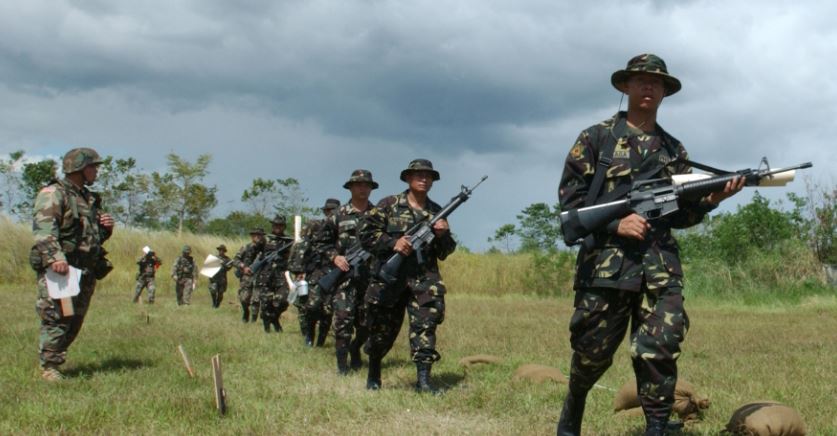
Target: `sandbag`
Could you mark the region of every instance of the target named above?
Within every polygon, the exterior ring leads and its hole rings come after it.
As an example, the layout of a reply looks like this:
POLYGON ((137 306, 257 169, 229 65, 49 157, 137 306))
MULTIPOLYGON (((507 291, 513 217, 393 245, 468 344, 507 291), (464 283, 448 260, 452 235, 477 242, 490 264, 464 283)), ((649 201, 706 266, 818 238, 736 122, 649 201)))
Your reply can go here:
MULTIPOLYGON (((681 420, 686 421, 698 419, 700 410, 708 409, 710 402, 707 398, 698 395, 693 385, 684 379, 679 378, 675 387, 675 400, 673 406, 673 411, 681 420)), ((637 391, 636 381, 634 380, 623 385, 616 394, 614 398, 614 411, 617 412, 624 410, 636 408, 641 406, 637 391)))
POLYGON ((804 436, 807 432, 806 427, 801 417, 796 410, 783 404, 771 401, 760 401, 746 404, 735 411, 726 427, 726 431, 734 435, 759 436, 804 436))
POLYGON ((459 360, 460 365, 467 368, 476 364, 496 364, 502 362, 502 358, 495 356, 483 354, 478 355, 466 356, 459 360))
POLYGON ((550 380, 564 384, 568 384, 568 379, 557 368, 536 364, 524 364, 516 370, 513 376, 514 381, 525 379, 533 381, 537 383, 541 383, 547 380, 550 380))

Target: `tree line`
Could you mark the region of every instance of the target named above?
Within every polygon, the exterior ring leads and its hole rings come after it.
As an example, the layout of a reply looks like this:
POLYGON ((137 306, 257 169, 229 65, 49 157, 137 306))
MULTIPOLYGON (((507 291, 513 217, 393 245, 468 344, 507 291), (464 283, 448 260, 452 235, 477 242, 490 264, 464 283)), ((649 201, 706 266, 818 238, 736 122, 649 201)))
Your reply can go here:
MULTIPOLYGON (((211 218, 212 211, 218 204, 217 187, 206 182, 212 158, 210 154, 202 154, 192 163, 173 152, 166 156, 167 167, 165 171, 144 171, 138 167, 136 159, 105 156, 94 189, 102 195, 102 207, 114 216, 115 221, 126 226, 175 231, 179 234, 185 230, 195 233, 207 233, 225 236, 244 236, 253 228, 264 226, 268 219, 277 214, 287 216, 300 215, 310 218, 317 210, 310 207, 298 181, 294 178, 276 179, 256 178, 240 197, 243 208, 232 211, 222 218, 211 218)), ((20 150, 9 154, 8 158, 0 158, 0 210, 20 221, 31 220, 34 198, 40 189, 61 175, 61 163, 51 159, 29 160, 24 151, 20 150)))

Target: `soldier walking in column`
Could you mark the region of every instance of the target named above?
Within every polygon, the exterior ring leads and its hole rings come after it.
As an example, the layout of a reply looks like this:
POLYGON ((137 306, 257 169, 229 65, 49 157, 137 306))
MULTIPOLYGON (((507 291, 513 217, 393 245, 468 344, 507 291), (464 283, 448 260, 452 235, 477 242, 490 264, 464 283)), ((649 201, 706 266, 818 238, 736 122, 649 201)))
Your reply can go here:
POLYGON ((283 276, 288 266, 288 259, 293 242, 293 238, 284 235, 286 223, 285 216, 277 215, 272 222, 272 231, 268 238, 263 252, 261 261, 272 259, 259 270, 254 272, 253 298, 258 295, 261 307, 261 316, 265 332, 270 332, 271 325, 277 333, 283 331, 279 321, 281 314, 289 307, 288 298, 289 290, 287 282, 283 276))
POLYGON ((155 293, 156 289, 155 278, 156 272, 161 264, 161 260, 150 247, 146 246, 143 249, 144 255, 136 262, 139 269, 136 279, 136 286, 133 301, 135 303, 139 302, 143 288, 147 289, 147 302, 152 305, 155 300, 155 293))
POLYGON ((197 267, 195 262, 191 255, 191 247, 185 244, 182 249, 182 254, 175 261, 172 271, 172 277, 175 282, 175 289, 178 306, 183 305, 189 305, 191 300, 191 296, 196 284, 197 271, 197 267))
POLYGON ((238 295, 242 310, 242 320, 245 324, 249 321, 255 322, 258 316, 257 312, 251 315, 250 308, 253 297, 253 273, 250 267, 261 254, 264 250, 266 241, 265 236, 265 231, 261 228, 254 228, 250 233, 251 242, 247 244, 238 251, 233 260, 233 264, 237 269, 237 275, 239 276, 240 284, 238 295))
POLYGON ((221 260, 221 268, 213 277, 209 278, 209 291, 211 298, 213 308, 218 308, 221 303, 228 284, 227 279, 227 273, 232 266, 233 260, 226 255, 227 250, 225 245, 223 244, 216 247, 217 253, 216 257, 221 260))

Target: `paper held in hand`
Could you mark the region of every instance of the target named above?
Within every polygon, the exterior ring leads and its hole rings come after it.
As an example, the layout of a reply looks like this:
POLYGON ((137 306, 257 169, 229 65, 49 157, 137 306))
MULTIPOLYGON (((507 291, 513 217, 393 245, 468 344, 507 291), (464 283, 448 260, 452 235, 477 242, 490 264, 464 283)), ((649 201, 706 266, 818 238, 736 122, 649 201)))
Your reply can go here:
POLYGON ((49 298, 60 300, 62 315, 66 317, 73 316, 74 314, 72 298, 80 293, 80 279, 82 274, 81 270, 71 266, 70 265, 68 273, 63 275, 55 272, 50 269, 47 270, 45 277, 49 298))
POLYGON ((210 278, 214 277, 221 269, 222 263, 221 259, 211 254, 207 256, 207 257, 201 270, 200 269, 200 274, 210 278))

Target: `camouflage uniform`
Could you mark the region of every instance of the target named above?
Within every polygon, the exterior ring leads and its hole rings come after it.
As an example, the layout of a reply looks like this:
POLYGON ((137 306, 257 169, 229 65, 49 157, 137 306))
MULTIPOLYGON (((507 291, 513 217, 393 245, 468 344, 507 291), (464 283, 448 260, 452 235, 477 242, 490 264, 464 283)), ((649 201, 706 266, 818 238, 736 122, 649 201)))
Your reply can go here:
POLYGON ((216 256, 221 260, 221 268, 213 277, 209 278, 209 291, 212 301, 212 308, 218 308, 223 300, 223 296, 227 288, 228 283, 227 278, 227 273, 231 267, 232 259, 226 255, 226 247, 223 245, 217 247, 218 253, 216 256))
MULTIPOLYGON (((594 235, 593 244, 585 243, 578 254, 576 268, 574 313, 570 321, 571 343, 574 352, 571 363, 570 392, 581 400, 583 414, 583 397, 612 363, 613 355, 630 327, 631 354, 640 398, 646 416, 667 420, 671 410, 677 374, 676 361, 680 353, 680 345, 688 329, 689 321, 683 306, 682 285, 683 273, 679 258, 679 249, 670 229, 688 227, 699 223, 712 206, 703 200, 694 201, 681 200, 681 211, 653 222, 643 241, 620 237, 616 233, 620 220, 615 220, 594 235)), ((601 149, 610 134, 617 137, 612 162, 606 170, 599 201, 608 201, 613 192, 631 186, 636 176, 650 169, 661 168, 653 177, 668 177, 674 174, 690 173, 691 169, 683 164, 664 165, 675 159, 684 159, 688 156, 682 144, 657 125, 651 134, 631 127, 625 123, 627 114, 621 111, 612 118, 582 131, 566 159, 559 191, 560 204, 563 211, 582 207, 595 173, 601 149)), ((672 88, 667 80, 666 85, 670 96, 672 88)))
MULTIPOLYGON (((259 296, 261 308, 261 316, 264 326, 265 332, 269 332, 272 325, 277 333, 282 331, 279 321, 281 315, 289 306, 288 300, 289 288, 283 272, 287 270, 288 259, 290 247, 284 249, 276 260, 269 265, 265 265, 261 270, 254 274, 253 283, 254 294, 259 296)), ((266 255, 290 243, 292 238, 282 235, 270 234, 268 238, 263 255, 266 255)))
POLYGON ((176 259, 172 270, 172 277, 175 282, 175 288, 177 305, 189 305, 191 300, 191 296, 197 272, 197 266, 190 254, 191 250, 188 246, 184 246, 181 256, 176 259))
MULTIPOLYGON (((365 296, 367 307, 367 324, 369 331, 369 338, 364 348, 370 359, 370 373, 368 387, 375 390, 379 387, 371 386, 369 382, 375 382, 372 372, 379 371, 378 364, 391 348, 400 330, 403 321, 405 308, 409 317, 409 336, 411 359, 419 366, 428 368, 441 357, 436 348, 436 327, 444 321, 446 289, 439 272, 438 261, 443 260, 455 250, 456 244, 450 233, 446 232, 433 240, 422 254, 425 263, 419 265, 415 253, 404 260, 395 283, 389 287, 372 274, 365 296)), ((428 198, 424 210, 410 208, 407 198, 408 190, 399 194, 385 197, 367 214, 360 233, 363 245, 383 264, 392 254, 396 241, 418 222, 429 219, 441 210, 441 206, 428 198)), ((402 174, 403 181, 407 171, 418 171, 426 167, 433 168, 427 160, 415 160, 402 174)), ((434 171, 434 178, 438 180, 438 173, 434 171)))
POLYGON ((157 268, 161 265, 161 261, 153 251, 143 256, 136 262, 139 268, 137 275, 137 281, 133 303, 139 302, 143 288, 147 288, 147 300, 149 304, 153 304, 155 300, 155 290, 156 292, 155 277, 157 268))
MULTIPOLYGON (((111 235, 112 229, 99 225, 100 196, 84 187, 79 187, 67 179, 52 181, 38 193, 34 201, 33 231, 34 244, 30 252, 30 263, 37 275, 37 299, 35 308, 40 318, 39 356, 41 365, 45 370, 44 378, 49 378, 45 371, 52 370, 56 375, 51 379, 60 378, 56 368, 65 362, 67 351, 79 333, 88 310, 97 281, 105 276, 112 267, 105 258, 106 252, 101 246, 111 235), (75 315, 63 316, 59 303, 48 296, 45 274, 53 263, 66 261, 70 266, 83 270, 80 281, 80 293, 71 299, 75 315)), ((102 163, 95 150, 87 148, 70 150, 65 156, 63 163, 64 173, 69 174, 83 169, 89 165, 102 163)))
POLYGON ((294 244, 291 251, 288 266, 288 270, 295 275, 304 273, 308 286, 308 295, 298 296, 294 303, 298 310, 300 329, 305 339, 306 345, 313 346, 316 327, 319 322, 320 334, 317 341, 319 346, 324 343, 329 328, 331 324, 332 308, 331 300, 334 294, 324 293, 317 283, 322 276, 327 265, 327 258, 322 255, 322 249, 318 243, 319 235, 322 230, 323 220, 312 220, 304 228, 300 241, 294 244))
MULTIPOLYGON (((239 299, 242 309, 242 321, 246 323, 249 321, 255 322, 258 316, 258 301, 255 302, 256 306, 256 311, 251 314, 250 308, 253 303, 253 276, 244 272, 244 268, 250 266, 261 254, 264 250, 265 245, 264 242, 258 244, 251 242, 240 249, 233 259, 233 263, 237 269, 239 275, 240 285, 238 293, 239 299)), ((250 232, 250 236, 259 234, 263 236, 265 231, 261 229, 255 229, 250 232)))

